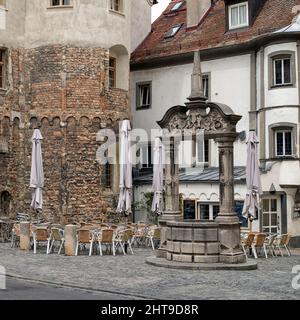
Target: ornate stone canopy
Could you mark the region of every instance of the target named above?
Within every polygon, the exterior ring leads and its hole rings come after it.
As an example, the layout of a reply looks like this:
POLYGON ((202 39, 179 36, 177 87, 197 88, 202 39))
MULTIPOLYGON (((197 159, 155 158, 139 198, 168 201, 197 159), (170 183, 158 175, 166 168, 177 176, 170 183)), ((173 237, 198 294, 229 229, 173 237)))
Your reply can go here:
POLYGON ((238 115, 235 115, 230 107, 220 103, 204 102, 200 100, 186 103, 186 106, 175 106, 169 109, 164 116, 163 119, 157 122, 162 129, 168 129, 169 131, 176 130, 182 130, 187 129, 195 131, 200 129, 204 130, 204 134, 206 138, 213 138, 224 137, 224 135, 229 136, 236 137, 236 124, 242 117, 238 115))
MULTIPOLYGON (((194 69, 191 78, 191 94, 188 98, 188 102, 183 106, 178 105, 171 108, 167 111, 162 120, 157 122, 162 129, 164 135, 182 135, 185 129, 192 133, 192 136, 196 135, 198 130, 203 130, 205 139, 214 139, 218 142, 219 156, 220 211, 216 220, 219 226, 220 257, 216 258, 221 262, 232 263, 237 263, 244 262, 245 258, 240 248, 240 227, 239 220, 234 210, 233 143, 237 136, 236 127, 237 122, 241 119, 241 116, 235 115, 232 109, 228 106, 219 103, 207 102, 207 98, 203 95, 200 55, 199 51, 194 53, 194 69)), ((181 220, 182 217, 179 206, 179 165, 175 161, 175 155, 177 151, 177 144, 173 141, 169 146, 165 144, 165 158, 169 160, 165 167, 165 210, 160 222, 161 226, 166 225, 166 221, 175 220, 181 220)), ((167 240, 165 236, 161 236, 162 250, 166 246, 167 240)), ((169 258, 173 255, 169 251, 169 258)), ((179 258, 184 259, 181 255, 179 258)))

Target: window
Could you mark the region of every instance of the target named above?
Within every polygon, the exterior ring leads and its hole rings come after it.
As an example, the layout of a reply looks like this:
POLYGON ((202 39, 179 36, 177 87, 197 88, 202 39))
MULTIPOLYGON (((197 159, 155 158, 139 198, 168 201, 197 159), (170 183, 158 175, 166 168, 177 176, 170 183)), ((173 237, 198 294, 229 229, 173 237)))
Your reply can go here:
POLYGON ((137 94, 136 95, 136 109, 147 109, 151 107, 151 82, 145 82, 143 83, 138 83, 136 89, 137 94))
POLYGON ((109 60, 109 88, 116 88, 116 59, 112 57, 110 57, 109 60))
POLYGON ((182 24, 174 26, 166 33, 166 34, 164 38, 166 39, 174 37, 180 29, 182 25, 182 24))
POLYGON ((275 152, 276 156, 292 156, 293 152, 292 151, 292 131, 290 130, 277 130, 275 133, 275 152))
POLYGON ((205 74, 207 75, 203 75, 202 79, 203 89, 204 96, 209 99, 210 95, 210 80, 209 75, 205 74))
POLYGON ((229 6, 229 29, 234 29, 244 27, 249 25, 248 6, 248 2, 245 2, 229 6))
POLYGON ((70 6, 71 4, 71 0, 51 0, 50 2, 50 6, 70 6))
POLYGON ((103 167, 103 171, 101 177, 101 185, 106 188, 111 188, 112 186, 112 166, 108 161, 103 167))
POLYGON ((273 60, 274 80, 274 85, 286 85, 291 84, 291 61, 290 57, 286 57, 286 58, 279 59, 275 59, 273 60))
POLYGON ((0 7, 2 7, 6 8, 6 0, 0 0, 0 7))
POLYGON ((174 11, 179 10, 182 6, 184 2, 185 1, 181 1, 177 3, 171 8, 172 9, 169 11, 174 11))
POLYGON ((147 145, 141 146, 140 151, 140 156, 141 154, 140 160, 142 169, 143 168, 151 168, 153 167, 152 158, 152 147, 150 143, 149 145, 147 145))
POLYGON ((263 199, 262 202, 262 231, 268 233, 272 233, 276 234, 279 233, 280 229, 280 214, 279 210, 280 210, 278 203, 278 199, 276 198, 272 198, 270 199, 263 199))
POLYGON ((118 12, 122 12, 123 10, 123 1, 121 0, 110 0, 110 10, 112 10, 118 12))
POLYGON ((277 157, 277 158, 284 157, 295 157, 297 149, 297 124, 285 122, 276 123, 269 126, 269 156, 271 159, 277 157))
POLYGON ((198 205, 198 209, 201 221, 202 220, 214 220, 217 216, 219 213, 219 204, 211 203, 205 203, 199 202, 198 205))
POLYGON ((194 200, 188 200, 188 199, 183 201, 183 215, 185 220, 194 219, 196 219, 196 201, 194 200))
POLYGON ((200 138, 198 140, 197 138, 196 156, 196 162, 199 163, 204 163, 202 162, 208 163, 209 161, 209 140, 207 139, 204 140, 200 138))
POLYGON ((288 86, 295 86, 296 81, 295 68, 295 51, 279 51, 281 52, 276 52, 269 55, 269 89, 278 88, 288 86))
POLYGON ((3 89, 5 88, 5 50, 0 50, 0 88, 3 89))

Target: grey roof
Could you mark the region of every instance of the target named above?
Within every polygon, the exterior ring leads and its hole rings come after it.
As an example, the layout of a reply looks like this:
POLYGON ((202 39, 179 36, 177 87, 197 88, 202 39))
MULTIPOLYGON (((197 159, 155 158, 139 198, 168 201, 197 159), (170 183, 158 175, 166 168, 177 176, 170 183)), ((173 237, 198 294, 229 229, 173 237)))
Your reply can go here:
POLYGON ((275 32, 275 33, 279 33, 283 32, 287 33, 288 32, 299 32, 300 30, 300 14, 298 14, 293 20, 293 22, 289 25, 275 32))
MULTIPOLYGON (((191 168, 179 174, 179 178, 180 182, 199 183, 199 182, 206 183, 219 183, 219 167, 210 167, 206 168, 202 171, 198 168, 191 168)), ((234 181, 237 183, 245 183, 246 179, 246 167, 234 167, 234 181)), ((151 184, 153 175, 151 172, 151 174, 147 174, 139 176, 134 178, 134 184, 136 185, 147 184, 151 184)))

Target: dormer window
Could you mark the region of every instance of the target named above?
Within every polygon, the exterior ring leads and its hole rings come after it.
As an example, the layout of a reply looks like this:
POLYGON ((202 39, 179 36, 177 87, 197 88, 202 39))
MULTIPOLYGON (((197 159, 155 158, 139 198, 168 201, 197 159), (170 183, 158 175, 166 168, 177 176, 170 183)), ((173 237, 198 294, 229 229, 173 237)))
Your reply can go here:
POLYGON ((228 8, 229 20, 229 30, 245 27, 249 26, 249 15, 248 2, 243 2, 234 5, 230 5, 228 8))
POLYGON ((181 1, 177 3, 170 9, 171 12, 179 10, 182 6, 184 2, 185 1, 181 1))
POLYGON ((180 25, 176 25, 171 28, 166 34, 164 38, 166 39, 174 37, 180 29, 182 25, 181 23, 180 25))

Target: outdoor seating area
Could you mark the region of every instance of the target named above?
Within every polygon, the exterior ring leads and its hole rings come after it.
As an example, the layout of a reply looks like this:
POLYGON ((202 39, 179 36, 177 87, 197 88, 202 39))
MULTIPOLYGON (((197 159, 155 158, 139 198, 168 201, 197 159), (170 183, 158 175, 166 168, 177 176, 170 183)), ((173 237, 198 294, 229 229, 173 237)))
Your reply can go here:
POLYGON ((252 257, 256 259, 259 257, 263 257, 267 259, 271 256, 273 257, 282 256, 280 257, 287 256, 291 256, 291 252, 289 246, 290 239, 290 235, 286 234, 275 234, 252 232, 241 232, 241 243, 244 253, 247 258, 252 257))
MULTIPOLYGON (((134 248, 139 247, 147 247, 152 250, 158 249, 160 241, 160 228, 154 224, 148 224, 144 222, 130 223, 118 223, 104 222, 99 220, 90 222, 80 222, 76 224, 76 256, 81 255, 98 255, 111 254, 114 256, 118 254, 134 254, 134 248)), ((65 226, 48 222, 38 223, 30 222, 30 246, 34 254, 39 253, 51 254, 54 253, 59 255, 64 251, 65 237, 65 226)), ((12 248, 20 248, 20 236, 21 230, 19 221, 15 221, 12 226, 11 232, 7 237, 6 242, 10 241, 12 248)))

